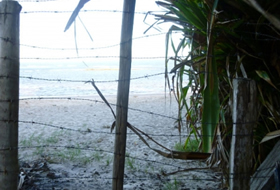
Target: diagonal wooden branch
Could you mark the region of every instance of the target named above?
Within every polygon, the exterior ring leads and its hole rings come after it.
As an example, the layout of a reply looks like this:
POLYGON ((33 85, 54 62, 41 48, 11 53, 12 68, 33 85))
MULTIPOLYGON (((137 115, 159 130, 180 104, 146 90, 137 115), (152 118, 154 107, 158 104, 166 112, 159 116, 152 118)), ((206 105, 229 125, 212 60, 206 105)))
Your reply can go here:
MULTIPOLYGON (((210 153, 190 152, 185 152, 175 151, 167 148, 161 144, 156 141, 151 137, 150 136, 134 126, 133 126, 129 123, 127 123, 127 127, 133 131, 150 149, 167 158, 177 159, 190 160, 204 160, 208 158, 211 154, 210 153), (151 147, 147 141, 146 141, 142 135, 146 136, 147 138, 162 148, 168 151, 170 153, 167 153, 157 149, 151 147)), ((110 109, 115 119, 116 119, 116 116, 112 108, 106 99, 98 88, 95 84, 93 78, 91 82, 91 83, 99 95, 105 103, 110 109)), ((116 122, 114 121, 111 127, 111 132, 112 132, 116 124, 116 122)))
POLYGON ((154 140, 146 134, 137 128, 128 123, 128 128, 130 128, 150 149, 167 158, 177 159, 188 160, 204 160, 208 158, 211 154, 210 153, 192 152, 183 152, 171 150, 165 147, 159 143, 154 140), (151 147, 147 142, 141 135, 140 133, 141 133, 146 136, 151 140, 161 147, 169 151, 171 153, 167 153, 157 149, 151 147))
POLYGON ((91 82, 92 85, 95 89, 101 98, 110 109, 115 119, 116 119, 116 116, 112 108, 106 99, 98 88, 95 84, 93 78, 91 82))

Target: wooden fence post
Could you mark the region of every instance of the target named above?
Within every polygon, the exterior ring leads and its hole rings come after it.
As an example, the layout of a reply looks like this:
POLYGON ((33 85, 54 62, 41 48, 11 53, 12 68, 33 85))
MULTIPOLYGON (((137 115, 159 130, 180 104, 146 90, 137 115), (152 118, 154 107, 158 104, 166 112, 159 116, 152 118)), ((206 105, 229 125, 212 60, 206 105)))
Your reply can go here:
POLYGON ((113 190, 122 190, 123 188, 124 171, 125 161, 126 138, 127 128, 127 115, 128 111, 129 89, 130 84, 131 62, 132 36, 135 6, 135 0, 124 0, 123 9, 122 27, 121 40, 120 54, 119 73, 119 77, 117 98, 116 121, 115 139, 114 150, 113 174, 112 187, 113 190))
POLYGON ((0 4, 0 190, 16 190, 17 186, 19 170, 18 163, 18 119, 19 97, 19 14, 21 10, 21 7, 17 1, 2 1, 0 4))
POLYGON ((256 124, 257 116, 256 85, 255 81, 247 79, 241 78, 233 79, 233 113, 232 111, 233 125, 232 138, 230 156, 230 178, 229 182, 231 190, 246 190, 250 189, 250 178, 252 166, 253 136, 253 129, 256 124))

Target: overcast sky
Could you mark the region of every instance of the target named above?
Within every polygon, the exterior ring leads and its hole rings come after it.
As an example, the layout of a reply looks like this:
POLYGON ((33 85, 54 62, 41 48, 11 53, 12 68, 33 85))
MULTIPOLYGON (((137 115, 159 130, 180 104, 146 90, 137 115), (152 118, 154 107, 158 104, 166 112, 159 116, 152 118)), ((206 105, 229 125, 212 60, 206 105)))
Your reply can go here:
MULTIPOLYGON (((76 57, 74 34, 74 26, 72 25, 68 31, 63 32, 71 13, 66 11, 73 11, 78 4, 78 0, 56 0, 58 1, 34 2, 20 2, 22 9, 20 16, 20 44, 36 46, 43 48, 31 48, 27 46, 21 46, 21 58, 44 57, 42 58, 65 57, 76 57), (70 51, 62 50, 50 50, 47 48, 74 48, 70 51), (54 14, 52 11, 58 11, 54 14)), ((89 36, 79 20, 77 18, 76 33, 76 37, 79 50, 79 56, 119 56, 119 46, 115 46, 110 48, 98 48, 118 44, 120 40, 122 12, 111 12, 115 10, 121 11, 123 7, 123 0, 92 0, 86 4, 82 10, 94 10, 96 11, 83 12, 81 11, 79 15, 84 24, 92 37, 94 41, 91 41, 89 36), (86 50, 82 50, 82 48, 97 48, 90 51, 86 50)), ((148 15, 145 25, 143 21, 145 17, 145 13, 149 11, 164 11, 152 0, 136 0, 136 12, 134 22, 134 29, 133 37, 135 38, 147 35, 152 37, 144 37, 133 41, 133 57, 151 57, 164 56, 165 48, 165 35, 160 33, 166 32, 171 25, 166 24, 160 25, 161 31, 153 29, 149 30, 145 35, 144 32, 155 20, 153 15, 148 15)), ((26 58, 21 61, 26 61, 26 58)))

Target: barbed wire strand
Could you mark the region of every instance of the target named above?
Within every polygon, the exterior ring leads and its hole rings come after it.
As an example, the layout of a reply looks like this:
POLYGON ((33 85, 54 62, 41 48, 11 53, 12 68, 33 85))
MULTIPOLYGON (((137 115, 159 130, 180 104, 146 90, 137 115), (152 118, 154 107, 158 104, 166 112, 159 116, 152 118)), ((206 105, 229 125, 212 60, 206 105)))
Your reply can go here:
MULTIPOLYGON (((49 124, 40 122, 25 120, 19 120, 17 121, 13 120, 9 121, 5 120, 0 120, 0 121, 5 122, 16 122, 26 124, 36 125, 40 125, 58 129, 82 133, 83 134, 91 133, 96 134, 102 134, 115 135, 115 133, 108 132, 102 131, 93 130, 89 128, 85 130, 69 128, 57 125, 49 124)), ((158 134, 144 133, 147 135, 157 137, 180 137, 178 136, 185 137, 194 137, 198 136, 203 137, 203 136, 212 137, 225 136, 223 135, 205 135, 201 134, 197 135, 191 134, 158 134)), ((229 134, 226 136, 236 136, 240 137, 253 136, 257 136, 249 132, 249 134, 229 134)), ((265 136, 272 137, 277 137, 280 135, 276 134, 269 134, 265 136)), ((134 133, 127 133, 127 135, 137 135, 134 133)))
MULTIPOLYGON (((39 14, 37 13, 46 14, 58 14, 71 13, 74 11, 72 10, 67 10, 63 11, 59 10, 45 11, 40 10, 36 11, 21 11, 20 14, 39 14)), ((99 12, 108 13, 132 13, 128 11, 117 10, 113 10, 97 9, 92 10, 88 9, 83 9, 85 10, 80 10, 79 13, 87 13, 96 12, 101 13, 99 12)), ((134 14, 151 15, 156 16, 157 14, 155 13, 163 13, 166 11, 135 11, 134 14)))
MULTIPOLYGON (((50 79, 46 78, 32 77, 25 76, 21 76, 19 77, 23 79, 36 80, 46 81, 55 82, 65 82, 82 83, 87 83, 92 81, 90 80, 79 80, 63 79, 50 79)), ((143 76, 135 77, 129 79, 117 80, 119 79, 114 80, 98 81, 93 81, 96 83, 109 83, 122 81, 135 80, 141 79, 148 78, 161 75, 163 75, 166 73, 154 73, 156 74, 151 74, 147 75, 149 74, 143 76)))
MULTIPOLYGON (((76 51, 76 48, 66 48, 60 47, 62 48, 52 47, 45 47, 32 45, 24 44, 17 44, 15 43, 10 39, 4 37, 0 37, 0 39, 1 39, 6 42, 9 42, 15 45, 23 46, 36 49, 40 49, 55 50, 66 51, 64 50, 71 51, 76 51)), ((130 42, 131 41, 126 41, 128 42, 124 42, 116 44, 105 46, 98 47, 86 48, 78 48, 78 50, 93 50, 106 49, 114 47, 117 47, 123 44, 130 42)), ((132 40, 136 40, 140 39, 153 37, 161 35, 166 35, 166 32, 162 32, 164 33, 153 34, 141 36, 132 38, 132 40)))
MULTIPOLYGON (((106 59, 111 58, 113 59, 126 58, 121 56, 108 55, 104 56, 97 55, 95 56, 86 56, 68 57, 20 57, 21 60, 67 60, 84 59, 106 59)), ((130 59, 141 59, 139 60, 146 59, 163 59, 166 57, 162 56, 153 56, 155 57, 150 56, 148 57, 133 57, 130 59)), ((12 60, 17 58, 3 57, 3 59, 10 59, 12 60)))

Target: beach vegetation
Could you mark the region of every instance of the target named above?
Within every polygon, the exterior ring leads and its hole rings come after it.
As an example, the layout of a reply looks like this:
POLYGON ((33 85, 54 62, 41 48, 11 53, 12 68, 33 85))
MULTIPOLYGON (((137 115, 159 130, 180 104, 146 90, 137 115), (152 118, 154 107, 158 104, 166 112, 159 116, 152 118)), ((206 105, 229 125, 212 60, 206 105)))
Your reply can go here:
POLYGON ((35 135, 35 133, 32 134, 26 139, 21 140, 19 143, 19 145, 24 147, 28 147, 32 146, 35 141, 34 139, 36 138, 35 135))
POLYGON ((95 151, 93 154, 93 156, 94 160, 99 161, 100 161, 102 157, 100 153, 101 152, 95 151))
POLYGON ((175 180, 169 181, 168 182, 164 184, 163 189, 166 190, 179 190, 180 188, 180 181, 176 180, 176 178, 173 179, 175 180))
POLYGON ((155 168, 152 164, 148 163, 145 168, 144 172, 147 173, 149 172, 147 171, 154 172, 155 170, 155 168))
POLYGON ((173 74, 172 82, 167 76, 167 83, 172 89, 178 103, 178 119, 177 123, 179 132, 181 135, 183 124, 183 120, 187 119, 188 127, 197 139, 197 135, 201 132, 202 142, 202 152, 211 152, 211 147, 213 140, 215 130, 219 117, 219 111, 220 103, 218 91, 219 82, 217 70, 217 59, 214 55, 216 50, 218 50, 215 46, 215 38, 214 33, 207 32, 207 25, 210 30, 215 29, 216 18, 214 12, 217 6, 217 2, 208 5, 202 1, 186 1, 182 0, 176 1, 169 1, 168 0, 158 2, 159 5, 169 10, 169 13, 164 15, 159 15, 158 18, 170 22, 176 23, 170 28, 168 35, 166 37, 166 77, 169 69, 169 62, 174 62, 174 66, 169 72, 173 74), (181 32, 184 34, 177 46, 176 45, 171 34, 175 32, 181 32), (185 57, 180 55, 186 48, 191 52, 185 57), (168 57, 168 56, 170 46, 174 55, 173 57, 168 57), (189 100, 189 92, 193 92, 192 98, 189 100), (200 38, 194 40, 194 34, 200 38), (183 110, 186 110, 187 114, 183 115, 183 110), (185 80, 188 80, 187 85, 185 85, 185 80), (205 45, 206 39, 208 39, 207 43, 205 45))
MULTIPOLYGON (((93 160, 100 162, 105 157, 101 153, 97 148, 93 146, 94 147, 89 148, 89 152, 85 152, 88 147, 93 144, 96 144, 95 140, 93 141, 88 141, 78 142, 72 145, 65 145, 65 149, 64 147, 57 144, 63 140, 63 137, 70 136, 69 133, 62 130, 55 130, 48 136, 44 136, 42 131, 41 133, 35 132, 30 135, 27 139, 20 140, 19 145, 25 148, 29 147, 32 152, 28 151, 28 153, 25 151, 21 151, 20 156, 25 158, 30 157, 33 159, 39 159, 42 157, 51 163, 70 162, 78 163, 84 165, 90 164, 93 160)), ((105 161, 107 166, 112 162, 112 158, 108 157, 105 161)), ((129 160, 129 164, 133 169, 133 159, 129 160)), ((102 137, 98 141, 102 142, 102 137)), ((70 140, 67 141, 70 142, 70 140)))
POLYGON ((81 150, 79 146, 76 147, 68 148, 64 150, 60 151, 56 151, 50 155, 52 155, 52 160, 57 160, 57 162, 66 161, 76 161, 80 159, 81 157, 81 150))
POLYGON ((108 156, 106 160, 106 166, 109 166, 112 161, 112 158, 108 156))
POLYGON ((185 152, 198 152, 199 150, 200 141, 196 139, 192 139, 194 140, 190 140, 189 142, 183 144, 179 143, 176 143, 174 147, 175 150, 185 152))
POLYGON ((135 163, 135 159, 134 159, 128 155, 130 154, 128 153, 126 153, 126 159, 125 160, 126 164, 125 164, 128 168, 134 170, 132 169, 136 169, 135 163))
POLYGON ((279 40, 280 21, 278 15, 280 2, 271 0, 259 2, 250 0, 246 1, 228 1, 178 0, 174 1, 168 0, 161 0, 156 3, 166 9, 166 13, 156 15, 158 23, 172 22, 173 24, 166 36, 166 81, 178 104, 178 130, 181 135, 182 127, 186 126, 192 137, 201 140, 201 151, 213 153, 207 161, 211 165, 218 163, 223 170, 226 177, 228 174, 229 152, 231 143, 232 121, 232 96, 233 92, 232 79, 241 77, 255 80, 257 84, 258 108, 258 117, 254 131, 254 170, 261 163, 277 141, 276 138, 266 138, 273 132, 280 130, 280 114, 279 110, 280 100, 280 92, 279 87, 280 75, 279 40), (216 133, 220 137, 215 139, 216 133), (182 34, 179 38, 178 33, 182 34))
POLYGON ((65 132, 61 130, 57 130, 55 131, 48 137, 44 140, 45 142, 45 144, 56 144, 60 141, 62 136, 64 133, 65 132))
MULTIPOLYGON (((67 162, 72 161, 70 162, 78 163, 82 165, 86 165, 91 163, 93 159, 97 158, 95 153, 89 154, 91 155, 84 154, 84 152, 78 144, 77 146, 73 147, 69 147, 65 150, 59 151, 57 151, 53 153, 51 158, 53 161, 60 162, 67 162)), ((99 156, 98 157, 99 159, 99 156)))
POLYGON ((128 169, 133 170, 140 170, 139 166, 140 167, 137 163, 135 159, 128 154, 130 153, 126 153, 125 165, 128 169))
POLYGON ((82 152, 80 148, 79 143, 76 147, 70 148, 66 150, 66 154, 65 154, 67 158, 71 161, 73 161, 80 157, 82 152))
POLYGON ((78 158, 79 162, 83 165, 86 165, 92 163, 92 157, 90 156, 81 155, 79 159, 78 158))
POLYGON ((42 156, 44 154, 45 150, 45 148, 41 146, 37 146, 39 147, 36 147, 34 153, 33 151, 33 156, 42 156))
POLYGON ((91 164, 93 160, 100 161, 102 157, 100 156, 102 155, 98 154, 95 152, 88 155, 89 154, 84 154, 84 151, 80 148, 82 147, 76 146, 78 147, 69 147, 65 150, 57 151, 51 153, 47 158, 48 161, 52 163, 71 162, 73 162, 82 165, 86 165, 91 164))

